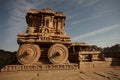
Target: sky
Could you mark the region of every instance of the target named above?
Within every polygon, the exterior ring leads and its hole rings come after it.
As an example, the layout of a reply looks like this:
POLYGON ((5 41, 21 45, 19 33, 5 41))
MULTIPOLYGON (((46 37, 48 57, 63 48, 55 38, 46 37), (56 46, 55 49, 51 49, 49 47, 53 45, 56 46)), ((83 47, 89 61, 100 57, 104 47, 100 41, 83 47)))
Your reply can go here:
POLYGON ((120 0, 0 0, 0 49, 2 49, 12 51, 17 51, 19 47, 19 46, 17 43, 17 34, 20 33, 25 33, 27 26, 26 22, 25 17, 27 10, 31 9, 39 9, 48 8, 52 9, 56 11, 61 11, 65 13, 66 15, 67 16, 65 29, 67 33, 71 38, 72 42, 85 42, 91 45, 96 45, 99 47, 109 47, 116 44, 120 44, 120 0))

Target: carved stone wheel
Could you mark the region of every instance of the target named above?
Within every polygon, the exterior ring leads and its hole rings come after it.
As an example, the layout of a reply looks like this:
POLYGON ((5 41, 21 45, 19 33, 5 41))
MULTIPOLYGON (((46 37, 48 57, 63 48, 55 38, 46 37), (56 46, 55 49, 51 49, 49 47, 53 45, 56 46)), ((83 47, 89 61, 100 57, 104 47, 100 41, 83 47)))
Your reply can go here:
POLYGON ((30 65, 36 62, 37 62, 40 57, 41 54, 39 46, 34 44, 24 44, 20 46, 18 51, 16 55, 19 62, 24 65, 30 65))
POLYGON ((68 58, 68 51, 67 47, 61 44, 55 44, 51 46, 48 51, 48 58, 51 63, 56 64, 62 64, 66 62, 68 58))

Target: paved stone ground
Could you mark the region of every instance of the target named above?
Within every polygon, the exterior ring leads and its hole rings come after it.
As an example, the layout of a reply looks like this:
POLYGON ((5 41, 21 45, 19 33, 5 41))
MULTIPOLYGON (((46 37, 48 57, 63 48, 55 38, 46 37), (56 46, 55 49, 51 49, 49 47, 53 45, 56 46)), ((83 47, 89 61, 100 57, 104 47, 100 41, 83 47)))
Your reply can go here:
POLYGON ((98 68, 91 69, 81 70, 83 69, 79 70, 60 70, 44 71, 25 71, 9 72, 0 72, 0 80, 120 80, 120 65, 119 67, 107 68, 102 68, 96 69, 98 68))

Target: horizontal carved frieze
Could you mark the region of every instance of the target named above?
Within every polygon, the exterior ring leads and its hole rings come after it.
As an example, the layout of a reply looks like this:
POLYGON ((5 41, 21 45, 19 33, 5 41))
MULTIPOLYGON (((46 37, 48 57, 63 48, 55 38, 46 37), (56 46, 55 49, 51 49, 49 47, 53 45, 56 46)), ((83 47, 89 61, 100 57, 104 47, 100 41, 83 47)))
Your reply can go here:
POLYGON ((51 64, 46 64, 48 65, 8 65, 2 68, 1 71, 9 71, 7 72, 12 71, 33 71, 46 70, 71 70, 78 69, 78 64, 64 64, 60 65, 56 64, 57 65, 53 64, 55 65, 51 64))

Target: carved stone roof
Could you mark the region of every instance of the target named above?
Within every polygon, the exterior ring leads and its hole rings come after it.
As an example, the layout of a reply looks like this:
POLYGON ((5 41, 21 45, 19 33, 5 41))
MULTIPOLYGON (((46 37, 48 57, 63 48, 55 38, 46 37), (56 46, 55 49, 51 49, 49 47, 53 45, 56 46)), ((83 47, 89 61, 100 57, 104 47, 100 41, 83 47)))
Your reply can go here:
POLYGON ((62 12, 56 12, 56 16, 66 17, 66 15, 62 12))
POLYGON ((40 13, 39 12, 39 10, 35 9, 31 9, 27 11, 27 13, 36 14, 40 13))
POLYGON ((42 13, 44 13, 55 14, 55 11, 51 10, 53 9, 46 8, 39 11, 42 13))
POLYGON ((73 42, 71 46, 89 46, 87 43, 81 42, 73 42))
POLYGON ((45 8, 40 10, 35 9, 31 9, 27 11, 27 13, 34 14, 43 13, 52 14, 56 16, 62 17, 66 17, 66 15, 62 12, 56 12, 53 10, 49 8, 45 8))

